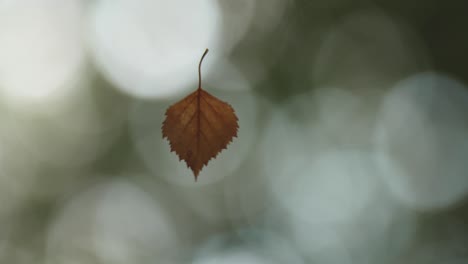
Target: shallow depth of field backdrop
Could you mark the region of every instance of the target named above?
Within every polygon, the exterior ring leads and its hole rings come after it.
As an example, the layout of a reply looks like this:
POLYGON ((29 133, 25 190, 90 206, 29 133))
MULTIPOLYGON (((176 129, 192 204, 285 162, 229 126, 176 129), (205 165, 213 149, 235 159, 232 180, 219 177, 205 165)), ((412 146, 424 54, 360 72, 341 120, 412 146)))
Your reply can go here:
POLYGON ((468 264, 468 51, 468 2, 456 0, 234 0, 0 0, 0 263, 72 264, 255 264, 272 263, 377 264, 394 263, 423 264, 468 264), (203 88, 234 107, 240 121, 239 137, 201 172, 197 181, 162 138, 161 127, 165 109, 197 88, 197 65, 205 48, 211 49, 203 64, 203 88))

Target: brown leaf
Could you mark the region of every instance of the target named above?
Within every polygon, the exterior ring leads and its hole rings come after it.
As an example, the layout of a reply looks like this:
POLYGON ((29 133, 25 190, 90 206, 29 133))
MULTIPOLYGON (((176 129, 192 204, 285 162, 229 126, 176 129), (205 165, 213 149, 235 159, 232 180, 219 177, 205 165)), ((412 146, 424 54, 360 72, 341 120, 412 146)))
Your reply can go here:
POLYGON ((180 101, 169 107, 166 112, 166 118, 163 123, 162 130, 163 138, 167 138, 170 144, 171 150, 179 156, 179 160, 184 160, 189 168, 192 170, 196 179, 203 166, 207 165, 210 160, 218 155, 232 141, 233 137, 237 137, 238 121, 233 108, 228 104, 218 99, 201 88, 201 64, 208 51, 207 48, 200 61, 199 68, 199 85, 198 89, 180 101))

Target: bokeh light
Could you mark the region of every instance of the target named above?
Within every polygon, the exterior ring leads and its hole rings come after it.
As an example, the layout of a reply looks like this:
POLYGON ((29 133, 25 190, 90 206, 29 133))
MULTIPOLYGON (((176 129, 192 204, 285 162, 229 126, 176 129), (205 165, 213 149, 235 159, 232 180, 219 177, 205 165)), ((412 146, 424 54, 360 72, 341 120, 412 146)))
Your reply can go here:
POLYGON ((376 194, 377 188, 377 181, 371 157, 369 154, 349 150, 347 151, 337 151, 325 153, 318 157, 298 166, 289 174, 277 179, 279 182, 273 182, 273 191, 277 197, 279 203, 284 205, 287 209, 290 217, 295 218, 303 219, 311 225, 318 224, 344 224, 348 223, 361 214, 364 209, 372 200, 376 194))
POLYGON ((81 193, 66 204, 54 221, 49 232, 47 251, 49 258, 54 263, 60 263, 72 261, 81 261, 85 263, 94 259, 104 263, 127 263, 133 261, 144 263, 151 263, 154 259, 170 261, 174 257, 178 246, 178 239, 173 225, 163 208, 149 195, 136 185, 124 180, 115 180, 110 182, 103 182, 81 193), (69 237, 74 237, 70 242, 69 237))
POLYGON ((179 1, 150 1, 144 0, 132 1, 124 0, 114 1, 100 0, 92 8, 90 23, 91 49, 102 72, 121 90, 131 95, 146 98, 162 98, 188 91, 189 86, 195 83, 197 76, 196 69, 199 59, 205 48, 211 49, 210 56, 204 63, 204 72, 209 72, 218 58, 223 58, 224 54, 238 41, 249 24, 249 16, 243 12, 236 16, 232 15, 227 23, 228 28, 225 32, 222 22, 224 17, 219 3, 215 0, 179 1), (229 43, 223 43, 222 34, 229 34, 229 43))
MULTIPOLYGON (((103 0, 95 2, 91 15, 90 23, 91 47, 97 63, 105 74, 115 83, 118 88, 132 95, 142 97, 163 97, 187 90, 189 84, 194 83, 196 79, 196 65, 204 49, 208 47, 218 51, 216 44, 219 29, 220 11, 214 0, 203 0, 186 2, 182 1, 149 1, 145 0, 131 1, 126 0, 114 1, 103 0)), ((207 60, 204 66, 205 71, 209 71, 213 64, 214 60, 207 60)))
POLYGON ((468 193, 468 183, 467 168, 464 157, 468 152, 468 132, 465 117, 468 110, 468 94, 466 86, 447 76, 434 73, 422 73, 408 78, 398 83, 385 97, 376 131, 376 139, 377 147, 380 152, 379 159, 381 165, 386 171, 384 178, 396 196, 409 206, 416 209, 427 210, 447 207, 458 201, 468 193))
POLYGON ((230 234, 225 234, 212 237, 200 247, 194 258, 193 264, 202 264, 221 263, 225 264, 238 263, 261 264, 266 263, 280 263, 303 264, 303 259, 297 253, 288 241, 276 234, 265 230, 246 229, 242 229, 230 234))
POLYGON ((371 96, 377 92, 376 86, 386 86, 408 74, 429 68, 432 64, 426 53, 426 47, 403 21, 397 17, 390 17, 382 10, 375 8, 364 8, 343 17, 325 36, 321 44, 314 62, 312 74, 313 82, 322 85, 329 85, 341 87, 348 87, 361 92, 366 92, 371 96))
POLYGON ((31 113, 27 110, 23 111, 7 108, 2 114, 3 123, 0 128, 3 131, 1 135, 6 140, 14 143, 12 147, 19 150, 18 154, 30 157, 51 166, 68 168, 79 167, 93 162, 104 153, 122 132, 122 126, 127 117, 120 114, 127 109, 123 98, 108 91, 103 87, 95 88, 83 87, 65 101, 55 105, 31 113), (106 103, 107 99, 97 104, 96 99, 101 96, 108 96, 110 100, 106 103), (102 114, 110 111, 114 112, 102 118, 102 114))
POLYGON ((79 88, 79 74, 84 71, 85 61, 85 48, 82 29, 83 21, 83 2, 78 0, 43 0, 35 1, 19 0, 17 1, 2 1, 0 5, 0 91, 3 103, 19 107, 26 108, 36 104, 43 105, 54 103, 62 98, 70 95, 70 90, 79 88))

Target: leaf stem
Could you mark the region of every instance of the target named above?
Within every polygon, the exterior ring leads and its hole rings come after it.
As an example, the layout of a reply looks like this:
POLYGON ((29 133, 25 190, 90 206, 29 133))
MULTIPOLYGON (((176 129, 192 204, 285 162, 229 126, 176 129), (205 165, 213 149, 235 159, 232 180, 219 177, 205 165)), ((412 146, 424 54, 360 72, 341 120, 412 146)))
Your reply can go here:
POLYGON ((200 91, 201 87, 201 65, 204 58, 208 52, 210 50, 206 49, 201 58, 199 64, 198 70, 199 78, 199 83, 198 88, 200 91))

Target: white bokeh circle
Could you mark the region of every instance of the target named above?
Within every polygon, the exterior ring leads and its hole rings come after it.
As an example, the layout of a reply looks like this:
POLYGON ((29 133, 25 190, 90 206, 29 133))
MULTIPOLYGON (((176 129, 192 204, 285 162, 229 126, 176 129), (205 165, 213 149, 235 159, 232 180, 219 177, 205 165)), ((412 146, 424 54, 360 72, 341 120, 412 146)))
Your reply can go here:
POLYGON ((196 68, 200 57, 206 47, 213 50, 210 52, 212 59, 204 61, 204 71, 208 72, 212 66, 216 57, 222 53, 219 43, 220 23, 221 16, 218 4, 213 0, 198 0, 190 1, 174 0, 170 1, 134 0, 100 0, 93 5, 89 21, 90 47, 97 64, 106 77, 120 90, 131 95, 143 98, 162 98, 177 94, 188 89, 190 85, 196 82, 197 75, 196 68))
POLYGON ((435 73, 420 73, 401 81, 386 95, 382 104, 375 133, 375 139, 379 164, 383 172, 383 178, 395 196, 408 206, 414 209, 423 210, 439 209, 453 204, 468 194, 468 177, 466 172, 468 168, 465 158, 468 154, 468 125, 466 118, 468 111, 468 92, 466 86, 450 77, 435 73))

